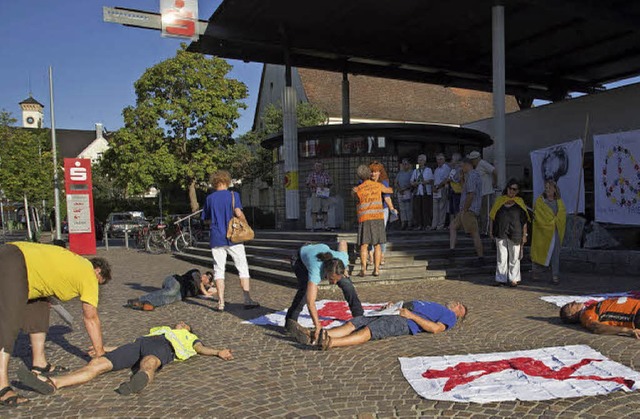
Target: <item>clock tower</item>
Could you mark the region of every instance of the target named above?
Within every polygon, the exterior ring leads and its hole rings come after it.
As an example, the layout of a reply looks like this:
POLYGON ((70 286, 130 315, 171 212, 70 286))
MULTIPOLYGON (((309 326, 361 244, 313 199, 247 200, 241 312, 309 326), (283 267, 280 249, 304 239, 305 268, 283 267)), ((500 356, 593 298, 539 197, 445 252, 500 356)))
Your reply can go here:
POLYGON ((44 116, 43 111, 44 106, 36 100, 30 95, 28 98, 19 103, 21 107, 22 111, 22 126, 25 128, 42 128, 44 116))

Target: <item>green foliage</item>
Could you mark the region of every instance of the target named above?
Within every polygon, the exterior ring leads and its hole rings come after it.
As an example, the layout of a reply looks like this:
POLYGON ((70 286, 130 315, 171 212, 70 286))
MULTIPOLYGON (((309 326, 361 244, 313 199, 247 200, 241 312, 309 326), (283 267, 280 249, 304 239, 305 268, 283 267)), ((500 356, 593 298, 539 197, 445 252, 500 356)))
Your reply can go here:
MULTIPOLYGON (((281 105, 270 104, 265 109, 262 118, 263 129, 249 132, 239 138, 235 148, 234 155, 241 156, 251 156, 249 160, 238 158, 234 160, 235 165, 231 164, 226 167, 231 167, 234 177, 249 181, 260 179, 272 185, 273 180, 273 164, 272 151, 263 148, 260 144, 266 137, 281 132, 283 128, 283 113, 281 105)), ((327 123, 328 116, 322 109, 308 102, 304 102, 297 105, 296 111, 298 127, 316 126, 327 123)))
POLYGON ((154 185, 176 182, 188 192, 192 209, 197 210, 196 188, 206 186, 208 174, 223 167, 234 145, 232 134, 237 127, 236 120, 239 116, 239 110, 247 107, 242 101, 248 95, 245 84, 226 77, 232 67, 223 59, 186 52, 184 43, 175 56, 148 69, 134 85, 137 98, 135 106, 125 108, 123 112, 125 126, 113 135, 110 150, 103 155, 104 170, 117 185, 129 194, 139 194, 154 185))
POLYGON ((13 126, 17 121, 7 112, 1 109, 0 114, 0 186, 9 201, 21 201, 24 195, 34 204, 41 203, 43 199, 51 201, 53 193, 53 169, 52 154, 50 150, 49 130, 38 130, 19 128, 13 126))

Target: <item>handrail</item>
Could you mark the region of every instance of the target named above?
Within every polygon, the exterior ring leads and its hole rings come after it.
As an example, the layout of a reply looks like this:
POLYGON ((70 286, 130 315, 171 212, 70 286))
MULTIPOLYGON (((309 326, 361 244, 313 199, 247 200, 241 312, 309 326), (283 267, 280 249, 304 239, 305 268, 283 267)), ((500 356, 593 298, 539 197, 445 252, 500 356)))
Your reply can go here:
POLYGON ((173 224, 175 225, 198 214, 199 214, 204 210, 200 209, 186 216, 175 221, 174 222, 173 224))

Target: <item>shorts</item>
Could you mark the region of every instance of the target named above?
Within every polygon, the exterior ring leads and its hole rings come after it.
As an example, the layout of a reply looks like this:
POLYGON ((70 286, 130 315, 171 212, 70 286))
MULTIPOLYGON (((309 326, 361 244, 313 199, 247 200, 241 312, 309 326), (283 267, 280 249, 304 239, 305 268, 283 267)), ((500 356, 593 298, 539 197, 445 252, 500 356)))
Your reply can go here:
POLYGON ((231 256, 240 278, 250 278, 249 268, 246 256, 244 244, 237 244, 230 246, 220 246, 211 249, 214 262, 214 280, 224 280, 226 267, 227 255, 231 256))
POLYGON ((329 209, 329 199, 327 198, 323 198, 319 197, 314 194, 311 197, 311 203, 310 201, 311 209, 311 213, 327 213, 329 209))
POLYGON ((27 270, 24 256, 18 247, 9 244, 0 246, 0 348, 11 354, 20 329, 27 333, 44 333, 48 332, 50 311, 48 300, 44 298, 28 301, 28 295, 29 291, 27 270))
POLYGON ((362 245, 366 244, 370 245, 374 245, 386 243, 386 233, 384 219, 377 220, 369 220, 359 223, 358 230, 358 245, 362 245))
POLYGON ((112 363, 114 371, 135 367, 145 356, 155 356, 161 361, 161 367, 172 362, 175 356, 173 349, 169 341, 163 336, 145 336, 137 338, 134 342, 123 345, 112 351, 105 354, 104 357, 112 363))
POLYGON ((466 233, 471 234, 477 233, 479 231, 478 222, 478 215, 471 211, 466 211, 457 214, 451 223, 452 228, 457 230, 462 227, 466 233))
POLYGON ((388 316, 368 317, 362 316, 356 317, 350 320, 354 327, 358 330, 364 327, 368 327, 371 333, 371 340, 377 340, 396 336, 411 335, 407 319, 398 315, 390 315, 388 316))

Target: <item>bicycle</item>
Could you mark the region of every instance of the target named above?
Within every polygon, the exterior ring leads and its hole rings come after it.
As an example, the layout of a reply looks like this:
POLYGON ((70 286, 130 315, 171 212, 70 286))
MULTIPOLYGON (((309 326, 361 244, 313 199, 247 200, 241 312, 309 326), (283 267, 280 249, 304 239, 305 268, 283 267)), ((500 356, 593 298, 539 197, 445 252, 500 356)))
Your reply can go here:
POLYGON ((183 221, 200 213, 201 211, 196 212, 173 222, 171 226, 164 224, 158 224, 155 230, 149 230, 146 240, 146 250, 151 253, 163 253, 170 252, 172 247, 179 253, 184 252, 187 248, 195 245, 201 232, 195 231, 191 231, 191 227, 187 230, 183 230, 182 223, 183 221))

